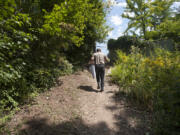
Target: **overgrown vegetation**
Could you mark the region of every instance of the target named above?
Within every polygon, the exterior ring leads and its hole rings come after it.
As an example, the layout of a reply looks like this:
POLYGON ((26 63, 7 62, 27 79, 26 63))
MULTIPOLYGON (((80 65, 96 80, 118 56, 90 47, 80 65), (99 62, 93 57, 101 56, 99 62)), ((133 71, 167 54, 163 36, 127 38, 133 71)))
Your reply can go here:
POLYGON ((39 0, 1 0, 0 3, 0 46, 0 118, 7 114, 11 110, 21 104, 35 93, 43 91, 53 86, 58 76, 61 75, 72 73, 76 66, 80 66, 85 62, 86 62, 95 47, 95 42, 100 41, 107 35, 108 28, 105 24, 105 19, 107 8, 105 4, 100 0, 96 0, 92 1, 88 0, 57 0, 53 1, 39 0))
POLYGON ((127 35, 118 38, 117 40, 111 39, 108 42, 108 47, 110 52, 111 60, 115 65, 115 66, 112 72, 112 81, 119 85, 120 89, 124 91, 130 98, 133 102, 143 106, 152 112, 152 128, 153 134, 158 135, 178 135, 180 131, 179 129, 180 121, 180 97, 179 93, 180 87, 180 59, 179 44, 180 46, 179 37, 179 18, 179 9, 171 9, 174 0, 162 0, 151 0, 147 1, 143 0, 133 0, 135 1, 126 0, 127 5, 125 11, 122 16, 130 20, 127 30, 125 32, 127 35), (135 32, 137 30, 141 31, 139 33, 135 32))
POLYGON ((114 62, 118 59, 116 51, 119 50, 120 50, 126 53, 127 54, 129 54, 132 46, 134 46, 139 48, 144 51, 143 52, 148 54, 150 52, 147 50, 150 50, 156 47, 158 45, 154 42, 150 41, 146 41, 142 40, 139 38, 131 36, 125 36, 127 35, 119 37, 116 41, 115 39, 111 39, 109 40, 107 45, 108 47, 109 53, 108 55, 111 61, 111 63, 116 63, 114 62))
POLYGON ((140 105, 144 105, 145 107, 153 112, 153 130, 158 134, 172 134, 174 135, 179 133, 178 125, 180 124, 180 113, 179 111, 180 95, 178 94, 180 89, 180 79, 179 81, 180 75, 180 52, 169 52, 161 49, 157 49, 154 54, 149 57, 144 56, 140 53, 138 48, 133 47, 131 53, 132 54, 127 55, 121 51, 117 52, 118 56, 118 60, 116 61, 116 65, 112 72, 112 80, 119 85, 124 92, 140 105))

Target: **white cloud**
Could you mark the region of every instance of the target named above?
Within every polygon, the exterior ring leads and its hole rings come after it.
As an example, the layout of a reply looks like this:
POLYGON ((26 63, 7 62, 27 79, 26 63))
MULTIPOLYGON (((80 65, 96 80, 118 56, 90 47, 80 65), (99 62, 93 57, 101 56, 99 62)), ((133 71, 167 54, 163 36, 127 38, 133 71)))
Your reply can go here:
POLYGON ((178 9, 180 6, 180 2, 174 2, 172 6, 170 7, 174 10, 173 11, 179 10, 178 9))
POLYGON ((125 2, 120 2, 118 3, 114 6, 125 7, 126 7, 127 3, 125 2))
POLYGON ((124 14, 129 16, 130 17, 134 17, 136 15, 132 12, 125 12, 124 14))
POLYGON ((109 38, 110 37, 114 34, 113 33, 111 30, 108 34, 109 38))
POLYGON ((123 35, 123 31, 122 27, 119 27, 116 33, 116 39, 121 36, 123 35))
POLYGON ((110 32, 110 34, 108 35, 108 39, 112 38, 110 39, 116 39, 121 36, 123 35, 123 30, 122 26, 118 26, 120 27, 115 27, 117 28, 110 32))
POLYGON ((123 35, 123 32, 121 26, 117 31, 117 32, 119 36, 123 35))
POLYGON ((110 20, 111 19, 110 21, 115 25, 117 25, 117 26, 122 24, 122 18, 120 16, 116 15, 115 16, 111 16, 110 20))
POLYGON ((134 32, 138 35, 140 35, 140 29, 138 29, 134 32))
POLYGON ((174 2, 174 4, 173 5, 177 7, 179 7, 180 6, 180 2, 174 2))

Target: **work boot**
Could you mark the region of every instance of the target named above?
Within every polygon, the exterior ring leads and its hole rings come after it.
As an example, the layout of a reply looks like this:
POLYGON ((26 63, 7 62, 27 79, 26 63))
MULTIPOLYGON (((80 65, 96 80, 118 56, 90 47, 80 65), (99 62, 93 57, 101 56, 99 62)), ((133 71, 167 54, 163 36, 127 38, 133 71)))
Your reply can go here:
POLYGON ((100 83, 98 81, 97 85, 97 89, 100 89, 100 83))

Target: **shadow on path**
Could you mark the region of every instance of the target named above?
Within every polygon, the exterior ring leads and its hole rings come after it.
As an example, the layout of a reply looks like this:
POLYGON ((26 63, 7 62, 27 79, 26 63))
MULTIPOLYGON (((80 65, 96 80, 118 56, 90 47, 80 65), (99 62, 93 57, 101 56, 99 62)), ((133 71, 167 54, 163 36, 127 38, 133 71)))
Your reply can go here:
POLYGON ((82 85, 77 88, 83 90, 84 90, 88 92, 97 92, 95 93, 99 92, 101 92, 95 89, 94 90, 92 86, 82 86, 82 85))
MULTIPOLYGON (((117 128, 116 130, 112 129, 109 128, 106 122, 101 122, 91 125, 86 124, 81 118, 75 118, 71 120, 55 123, 53 123, 49 122, 48 118, 41 118, 31 119, 25 122, 24 127, 23 125, 24 128, 19 129, 17 135, 144 135, 148 132, 147 125, 145 122, 144 114, 140 112, 133 111, 129 106, 125 106, 122 103, 122 107, 123 111, 118 113, 116 113, 113 115, 116 120, 115 124, 117 128)), ((106 109, 109 110, 113 111, 121 109, 119 105, 118 106, 114 105, 115 106, 107 106, 106 109)), ((119 99, 121 97, 112 96, 113 99, 116 103, 118 99, 118 105, 119 104, 121 104, 121 99, 119 99)))
POLYGON ((99 124, 89 125, 85 124, 83 120, 79 118, 73 119, 75 120, 67 121, 57 124, 49 124, 47 119, 45 118, 36 118, 38 119, 33 119, 28 121, 25 123, 26 127, 25 129, 21 129, 18 133, 18 135, 97 135, 101 134, 102 131, 103 135, 115 135, 116 133, 112 131, 112 130, 108 128, 106 123, 102 122, 98 123, 99 124))
POLYGON ((114 116, 113 116, 116 121, 115 124, 118 130, 116 134, 119 135, 144 135, 151 132, 150 129, 150 116, 147 111, 137 109, 135 106, 129 103, 127 98, 123 92, 118 92, 116 93, 115 93, 110 97, 111 99, 114 103, 114 105, 108 105, 107 104, 106 109, 111 111, 113 112, 117 112, 119 113, 114 113, 114 116))
MULTIPOLYGON (((103 108, 105 111, 109 111, 112 112, 112 115, 115 120, 113 124, 114 125, 116 125, 111 129, 108 125, 108 121, 103 121, 103 119, 94 124, 87 124, 85 119, 85 121, 78 117, 68 120, 64 121, 56 119, 55 118, 53 122, 52 123, 48 117, 39 117, 35 116, 35 117, 28 120, 21 126, 15 131, 17 131, 17 135, 145 135, 148 131, 149 133, 149 129, 147 121, 149 119, 145 112, 141 111, 137 109, 131 105, 126 101, 126 96, 123 94, 116 94, 114 90, 113 85, 108 85, 103 93, 101 94, 98 93, 99 91, 95 89, 91 86, 80 84, 80 86, 77 86, 78 83, 76 83, 76 88, 78 87, 79 90, 81 90, 85 91, 88 96, 87 95, 87 100, 96 95, 101 98, 104 96, 109 100, 105 100, 103 108), (106 103, 110 102, 110 104, 106 103)), ((94 112, 93 110, 88 114, 90 115, 97 111, 98 107, 99 106, 95 106, 94 112)), ((88 105, 92 104, 90 99, 88 105)), ((103 113, 99 115, 105 115, 106 113, 101 112, 103 113)), ((87 106, 88 109, 91 106, 87 106)))

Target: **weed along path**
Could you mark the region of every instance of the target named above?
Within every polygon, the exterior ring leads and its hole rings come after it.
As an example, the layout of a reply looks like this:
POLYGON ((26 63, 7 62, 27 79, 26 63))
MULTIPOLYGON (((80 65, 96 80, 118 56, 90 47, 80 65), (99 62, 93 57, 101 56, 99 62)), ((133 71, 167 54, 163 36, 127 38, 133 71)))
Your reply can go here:
POLYGON ((72 75, 61 77, 59 79, 59 84, 55 87, 48 91, 39 95, 28 105, 24 105, 13 117, 10 122, 8 122, 6 129, 8 129, 4 135, 8 134, 15 135, 145 135, 148 131, 148 121, 149 117, 145 112, 138 110, 130 105, 126 100, 125 95, 117 94, 118 88, 117 86, 113 85, 109 82, 109 77, 106 77, 105 86, 105 92, 99 92, 96 88, 96 82, 90 75, 87 71, 83 71, 72 75))

